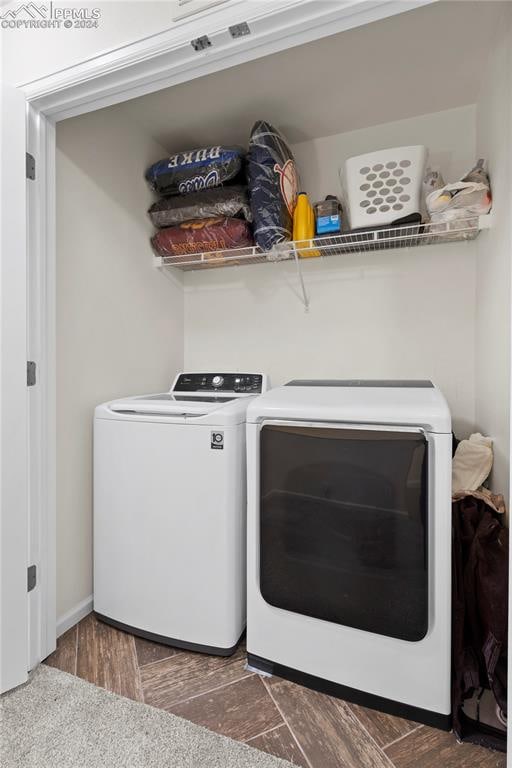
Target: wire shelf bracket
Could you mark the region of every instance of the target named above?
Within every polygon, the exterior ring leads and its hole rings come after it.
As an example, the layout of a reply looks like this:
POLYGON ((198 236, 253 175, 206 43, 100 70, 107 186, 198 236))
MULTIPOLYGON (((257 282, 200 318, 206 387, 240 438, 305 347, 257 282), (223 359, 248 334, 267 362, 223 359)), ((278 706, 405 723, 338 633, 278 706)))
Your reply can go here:
POLYGON ((294 256, 300 288, 302 296, 302 302, 304 306, 305 312, 308 312, 310 304, 308 294, 306 290, 302 268, 301 261, 298 250, 295 243, 293 245, 294 256))

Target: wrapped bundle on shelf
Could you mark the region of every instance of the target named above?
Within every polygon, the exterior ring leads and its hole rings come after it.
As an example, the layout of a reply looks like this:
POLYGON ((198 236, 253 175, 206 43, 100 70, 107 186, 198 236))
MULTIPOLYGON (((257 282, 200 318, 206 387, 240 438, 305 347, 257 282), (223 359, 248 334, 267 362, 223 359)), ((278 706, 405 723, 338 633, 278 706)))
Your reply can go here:
POLYGON ((145 176, 152 190, 162 195, 171 195, 188 194, 202 190, 213 188, 235 179, 240 173, 243 166, 245 151, 239 147, 212 146, 175 154, 156 163, 147 169, 145 176))
POLYGON ((249 194, 254 223, 254 233, 256 242, 264 251, 270 251, 274 246, 292 239, 293 217, 299 185, 298 174, 293 155, 287 143, 277 130, 267 122, 257 121, 253 127, 250 138, 248 157, 248 176, 249 194))
POLYGON ((174 257, 179 262, 189 259, 200 258, 201 253, 212 252, 221 252, 229 249, 249 247, 253 245, 253 240, 249 224, 243 219, 219 216, 206 219, 195 219, 183 222, 179 225, 162 229, 154 235, 151 242, 155 253, 162 257, 174 257))
POLYGON ((222 252, 230 249, 250 247, 253 243, 250 225, 251 213, 246 188, 239 184, 230 184, 242 175, 245 152, 241 147, 212 146, 179 153, 153 164, 146 172, 146 178, 154 192, 167 196, 151 205, 149 214, 154 225, 162 229, 152 237, 152 245, 157 254, 179 263, 202 260, 201 254, 215 254, 216 260, 222 263, 222 252))
POLYGON ((193 219, 202 219, 221 216, 233 218, 244 218, 250 222, 252 218, 246 188, 239 185, 217 187, 185 195, 174 196, 163 198, 152 205, 148 212, 154 225, 159 228, 174 226, 193 219))

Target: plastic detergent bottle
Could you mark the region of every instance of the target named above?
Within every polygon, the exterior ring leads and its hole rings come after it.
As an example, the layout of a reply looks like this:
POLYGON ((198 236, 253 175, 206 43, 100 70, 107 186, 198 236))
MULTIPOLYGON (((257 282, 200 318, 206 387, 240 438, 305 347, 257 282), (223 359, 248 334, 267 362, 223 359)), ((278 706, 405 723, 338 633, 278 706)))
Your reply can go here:
POLYGON ((312 241, 315 235, 315 220, 314 211, 306 193, 302 192, 298 196, 294 212, 293 221, 293 239, 296 243, 299 250, 299 254, 300 258, 316 257, 320 256, 320 252, 312 247, 312 241))

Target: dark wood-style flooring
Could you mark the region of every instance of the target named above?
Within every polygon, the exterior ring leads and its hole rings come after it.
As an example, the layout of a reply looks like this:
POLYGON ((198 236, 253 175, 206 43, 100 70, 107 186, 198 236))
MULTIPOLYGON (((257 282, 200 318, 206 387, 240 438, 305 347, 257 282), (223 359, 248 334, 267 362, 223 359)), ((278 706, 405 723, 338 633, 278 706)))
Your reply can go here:
POLYGON ((264 678, 245 670, 245 650, 242 645, 231 658, 214 657, 179 650, 146 641, 102 624, 92 613, 58 639, 58 649, 47 659, 46 663, 116 693, 168 711, 222 734, 288 760, 304 768, 491 768, 505 768, 506 760, 504 755, 466 744, 458 744, 453 735, 363 708, 307 689, 276 677, 264 678))

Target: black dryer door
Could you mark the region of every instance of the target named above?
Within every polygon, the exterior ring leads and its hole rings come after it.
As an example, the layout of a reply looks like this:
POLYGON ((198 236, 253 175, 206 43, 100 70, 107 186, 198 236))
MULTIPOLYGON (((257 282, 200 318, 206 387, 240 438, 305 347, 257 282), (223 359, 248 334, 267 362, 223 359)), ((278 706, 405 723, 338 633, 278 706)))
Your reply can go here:
POLYGON ((343 428, 324 426, 266 424, 261 428, 260 459, 260 587, 263 598, 270 604, 282 609, 370 632, 410 641, 419 641, 426 635, 428 627, 428 442, 421 430, 407 431, 372 428, 343 428))

